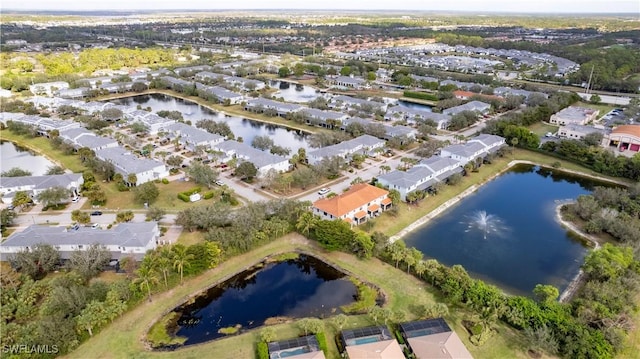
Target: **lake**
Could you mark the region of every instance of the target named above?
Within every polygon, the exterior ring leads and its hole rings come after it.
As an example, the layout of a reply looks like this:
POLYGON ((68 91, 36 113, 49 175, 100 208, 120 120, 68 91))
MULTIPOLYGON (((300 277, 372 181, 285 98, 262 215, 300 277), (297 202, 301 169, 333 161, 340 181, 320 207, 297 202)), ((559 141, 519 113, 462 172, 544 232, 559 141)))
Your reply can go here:
POLYGON ((414 109, 432 112, 432 106, 417 103, 401 100, 399 100, 398 103, 399 105, 414 109))
POLYGON ((408 236, 404 239, 408 246, 413 246, 421 250, 426 256, 449 266, 460 264, 474 277, 496 285, 508 293, 529 296, 537 283, 555 285, 562 292, 578 272, 588 249, 557 222, 555 216, 555 209, 560 201, 576 199, 580 195, 590 193, 595 186, 604 184, 588 179, 530 165, 518 165, 496 179, 486 184, 479 190, 408 236), (482 215, 482 210, 487 214, 488 218, 482 215))
POLYGON ((184 345, 196 344, 223 337, 218 331, 222 328, 242 325, 242 330, 260 327, 268 318, 279 317, 301 318, 306 317, 326 317, 340 312, 339 307, 354 301, 357 291, 353 283, 346 279, 344 274, 313 257, 300 254, 299 258, 276 263, 267 263, 262 266, 257 266, 238 274, 221 284, 208 290, 201 295, 175 309, 181 315, 177 322, 179 327, 176 335, 188 338, 184 345))
POLYGON ((219 122, 224 122, 228 124, 231 130, 237 138, 242 137, 244 142, 248 144, 257 136, 268 136, 274 140, 275 144, 292 149, 293 154, 300 148, 311 149, 306 139, 307 135, 303 132, 247 119, 226 115, 224 113, 213 111, 205 107, 195 103, 163 94, 150 94, 111 100, 112 103, 128 106, 135 106, 140 105, 144 108, 150 107, 154 113, 164 110, 173 111, 180 111, 184 119, 191 121, 194 125, 201 120, 206 119, 212 119, 219 122))
POLYGON ((18 167, 24 170, 30 171, 34 176, 43 175, 47 172, 48 167, 55 165, 46 158, 36 154, 27 149, 17 146, 11 142, 3 141, 0 144, 0 172, 3 172, 15 167, 18 167))
POLYGON ((277 98, 281 97, 287 102, 304 103, 309 102, 315 99, 320 95, 315 88, 309 86, 296 84, 283 81, 270 81, 270 87, 277 89, 279 90, 272 95, 277 98))

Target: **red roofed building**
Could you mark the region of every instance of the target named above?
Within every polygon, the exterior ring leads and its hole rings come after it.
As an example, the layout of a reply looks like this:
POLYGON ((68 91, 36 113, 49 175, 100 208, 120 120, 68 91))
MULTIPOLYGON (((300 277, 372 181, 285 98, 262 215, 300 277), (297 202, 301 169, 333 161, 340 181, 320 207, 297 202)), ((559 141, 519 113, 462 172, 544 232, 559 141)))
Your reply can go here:
POLYGON ((388 196, 389 191, 364 183, 352 185, 349 190, 340 195, 330 198, 323 198, 313 203, 312 210, 313 214, 319 216, 323 219, 329 220, 340 219, 358 225, 364 222, 369 218, 376 217, 383 211, 391 208, 391 200, 388 196))
POLYGON ((622 125, 613 129, 606 140, 608 146, 615 146, 619 151, 623 151, 628 150, 632 152, 640 152, 640 125, 622 125))

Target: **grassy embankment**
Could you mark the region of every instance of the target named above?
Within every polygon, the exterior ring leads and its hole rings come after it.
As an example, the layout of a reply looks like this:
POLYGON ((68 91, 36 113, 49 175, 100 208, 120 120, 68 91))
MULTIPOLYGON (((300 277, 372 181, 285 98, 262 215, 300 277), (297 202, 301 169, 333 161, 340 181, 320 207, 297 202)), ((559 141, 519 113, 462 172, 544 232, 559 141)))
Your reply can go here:
MULTIPOLYGON (((297 250, 302 250, 330 263, 342 268, 348 273, 363 280, 378 285, 387 297, 387 306, 392 310, 402 312, 407 320, 416 319, 413 308, 420 304, 430 304, 440 301, 435 290, 423 282, 406 274, 401 270, 375 259, 363 261, 345 253, 324 251, 297 234, 291 234, 250 252, 227 260, 218 267, 199 276, 186 281, 184 285, 175 287, 169 291, 155 295, 151 303, 145 301, 121 317, 90 339, 67 357, 76 358, 253 358, 260 330, 255 330, 239 335, 177 350, 173 352, 153 352, 146 349, 144 339, 149 328, 166 313, 192 295, 258 262, 266 256, 276 253, 285 253, 297 250)), ((462 308, 450 308, 451 314, 445 318, 458 333, 473 355, 478 358, 526 358, 524 339, 518 332, 501 324, 497 324, 498 332, 483 347, 476 347, 470 343, 461 324, 471 313, 462 308)), ((329 320, 325 320, 325 328, 329 346, 328 358, 340 358, 333 338, 338 331, 329 320)), ((295 337, 301 334, 295 323, 275 325, 278 340, 295 337)), ((348 323, 343 329, 373 325, 366 315, 350 316, 348 323)))

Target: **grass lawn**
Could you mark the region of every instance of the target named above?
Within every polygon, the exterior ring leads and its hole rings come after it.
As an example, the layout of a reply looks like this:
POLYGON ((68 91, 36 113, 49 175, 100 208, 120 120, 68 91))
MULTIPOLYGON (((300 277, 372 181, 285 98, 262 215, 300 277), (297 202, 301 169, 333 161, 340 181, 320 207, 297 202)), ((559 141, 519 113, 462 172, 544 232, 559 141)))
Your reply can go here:
POLYGON ((186 246, 190 246, 199 243, 204 242, 204 238, 203 233, 202 233, 198 231, 190 232, 186 230, 182 230, 179 237, 178 238, 177 242, 182 244, 186 246))
POLYGON ((539 136, 543 136, 547 133, 550 132, 555 134, 558 130, 559 126, 552 125, 542 122, 538 122, 528 127, 532 132, 539 136))
POLYGON ((86 168, 81 162, 78 156, 65 154, 61 151, 54 149, 47 138, 43 137, 39 137, 31 138, 14 134, 8 130, 0 130, 0 140, 4 140, 12 142, 22 147, 28 148, 33 151, 47 158, 53 162, 59 164, 63 167, 70 170, 75 173, 83 172, 86 168))
MULTIPOLYGON (((160 194, 157 200, 151 205, 157 207, 162 208, 170 212, 180 211, 191 207, 212 204, 213 200, 203 200, 193 203, 189 202, 185 202, 177 198, 177 194, 199 186, 193 182, 173 181, 168 184, 158 183, 154 184, 158 187, 160 194)), ((136 202, 134 198, 134 191, 119 192, 115 182, 105 183, 100 183, 107 196, 107 201, 105 205, 100 208, 109 210, 126 209, 144 209, 143 204, 136 202)), ((92 209, 91 204, 87 201, 82 209, 92 209)), ((206 192, 207 188, 203 188, 201 192, 206 192)))
MULTIPOLYGON (((197 277, 186 280, 184 285, 175 287, 167 292, 155 294, 151 303, 144 301, 97 334, 66 357, 71 358, 208 358, 254 358, 259 329, 235 336, 195 346, 183 348, 173 352, 153 352, 146 349, 144 341, 147 332, 156 320, 194 294, 229 276, 238 272, 259 261, 267 255, 301 250, 342 268, 349 274, 378 285, 387 298, 386 306, 395 311, 402 312, 407 320, 417 319, 412 309, 415 304, 429 304, 437 301, 435 291, 425 283, 407 275, 401 270, 375 259, 363 261, 345 253, 324 251, 297 234, 291 234, 245 254, 229 259, 217 267, 197 277)), ((452 314, 446 317, 475 358, 526 358, 522 336, 518 332, 499 324, 497 326, 498 333, 481 347, 475 347, 468 341, 468 337, 460 323, 470 314, 464 309, 449 308, 452 314)), ((286 323, 275 326, 278 339, 292 338, 302 334, 295 323, 286 323)), ((340 358, 333 339, 337 329, 326 319, 325 326, 329 349, 328 358, 340 358)), ((350 316, 345 329, 372 324, 366 316, 350 316)))

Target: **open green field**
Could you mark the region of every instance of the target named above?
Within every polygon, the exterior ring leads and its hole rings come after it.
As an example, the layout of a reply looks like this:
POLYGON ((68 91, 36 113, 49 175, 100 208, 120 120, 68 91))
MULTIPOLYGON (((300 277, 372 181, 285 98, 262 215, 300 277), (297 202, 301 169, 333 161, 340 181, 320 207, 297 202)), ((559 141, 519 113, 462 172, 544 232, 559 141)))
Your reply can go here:
POLYGON ((531 131, 532 132, 539 136, 543 136, 547 133, 550 132, 555 134, 558 130, 559 126, 552 125, 547 123, 540 122, 532 124, 528 127, 531 131))
MULTIPOLYGON (((153 323, 190 296, 258 262, 268 255, 296 251, 303 251, 341 268, 349 274, 379 286, 387 299, 386 306, 395 311, 402 312, 407 320, 417 319, 412 309, 418 304, 430 304, 440 301, 433 288, 403 271, 376 259, 360 260, 353 256, 342 252, 327 252, 298 234, 290 234, 248 253, 229 259, 217 267, 197 277, 187 280, 184 285, 175 287, 169 291, 154 295, 151 303, 144 301, 83 344, 67 357, 72 358, 219 358, 254 358, 259 329, 235 336, 169 352, 156 352, 147 350, 144 341, 146 333, 153 323)), ((497 332, 485 345, 478 347, 471 344, 461 322, 471 314, 463 308, 450 308, 451 315, 446 317, 447 321, 459 335, 474 357, 479 358, 527 358, 524 340, 520 333, 499 323, 496 326, 497 332)), ((293 322, 275 326, 278 340, 297 336, 302 333, 293 322)), ((326 319, 325 326, 329 347, 328 358, 339 358, 335 344, 332 339, 338 330, 326 319)), ((350 316, 346 328, 358 327, 372 324, 366 316, 350 316)))
POLYGON ((597 117, 599 118, 603 116, 607 113, 615 108, 619 107, 620 106, 616 106, 607 104, 594 104, 586 102, 581 101, 573 105, 575 106, 587 108, 594 109, 599 111, 599 115, 597 117))
POLYGON ((33 151, 41 155, 46 157, 53 162, 60 164, 63 167, 70 170, 75 173, 82 172, 86 169, 77 156, 65 154, 61 151, 54 149, 47 138, 41 137, 30 138, 25 136, 17 135, 7 130, 0 130, 0 140, 12 142, 22 147, 28 148, 33 151))

